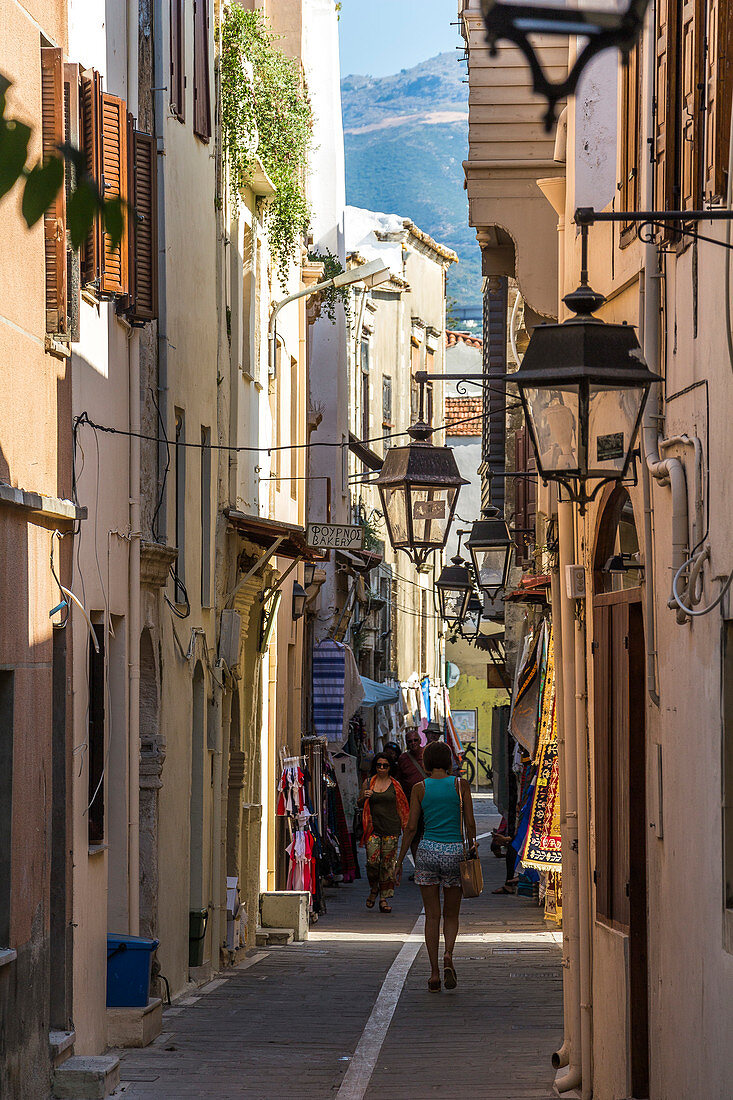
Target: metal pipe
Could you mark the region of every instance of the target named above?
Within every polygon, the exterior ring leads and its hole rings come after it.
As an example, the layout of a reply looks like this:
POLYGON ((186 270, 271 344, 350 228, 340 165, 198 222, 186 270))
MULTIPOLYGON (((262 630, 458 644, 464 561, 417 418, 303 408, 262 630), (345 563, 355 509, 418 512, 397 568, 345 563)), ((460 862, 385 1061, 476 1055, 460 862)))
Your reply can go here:
MULTIPOLYGON (((166 198, 165 179, 165 144, 166 94, 169 77, 167 61, 167 36, 164 32, 166 0, 155 0, 153 37, 154 59, 154 123, 156 142, 157 167, 158 235, 158 264, 157 375, 158 405, 165 438, 169 438, 167 304, 166 198)), ((161 532, 165 541, 167 530, 167 512, 166 495, 163 493, 156 523, 159 527, 153 537, 159 537, 161 532)), ((158 444, 158 486, 163 484, 168 457, 168 447, 164 444, 158 444)))
MULTIPOLYGON (((128 751, 128 921, 130 935, 139 934, 140 886, 140 654, 141 614, 141 563, 140 559, 141 517, 140 491, 141 479, 141 452, 140 355, 139 332, 131 329, 128 339, 128 366, 130 442, 129 457, 129 514, 130 532, 128 574, 128 751)), ((129 0, 126 7, 127 21, 127 92, 129 109, 135 116, 138 106, 138 0, 129 0)))
POLYGON ((574 607, 563 584, 566 566, 574 563, 574 539, 572 505, 568 500, 558 503, 558 533, 560 566, 559 583, 559 600, 562 671, 562 717, 564 729, 565 799, 566 836, 563 840, 563 945, 564 989, 568 1010, 566 1038, 570 1048, 568 1055, 569 1072, 556 1082, 558 1089, 570 1090, 580 1079, 582 1050, 581 1043, 580 1002, 580 957, 578 843, 578 793, 575 690, 575 662, 572 642, 574 631, 574 607))
POLYGON ((589 786, 588 766, 589 760, 588 727, 585 604, 579 599, 575 614, 575 680, 577 785, 578 801, 578 872, 580 966, 581 1100, 589 1100, 592 1095, 592 1002, 591 983, 592 931, 590 887, 589 786))
MULTIPOLYGON (((213 688, 214 734, 212 798, 212 827, 211 910, 213 919, 211 939, 212 955, 212 964, 215 970, 219 970, 222 939, 222 910, 226 907, 222 903, 222 893, 225 885, 221 871, 222 865, 222 798, 221 794, 223 769, 222 752, 223 725, 222 712, 223 686, 212 673, 213 688)), ((221 670, 223 676, 223 666, 221 670)))

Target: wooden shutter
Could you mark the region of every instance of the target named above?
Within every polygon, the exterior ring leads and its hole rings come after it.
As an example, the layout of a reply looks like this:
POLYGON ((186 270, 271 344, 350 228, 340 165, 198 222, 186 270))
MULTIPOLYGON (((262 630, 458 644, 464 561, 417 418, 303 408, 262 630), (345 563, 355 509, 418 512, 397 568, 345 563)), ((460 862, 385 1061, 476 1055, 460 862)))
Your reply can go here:
POLYGON ((208 142, 211 136, 210 85, 209 68, 209 23, 208 0, 194 0, 194 132, 203 140, 208 142))
MULTIPOLYGON (((622 68, 621 78, 622 82, 621 107, 620 179, 619 184, 621 209, 635 212, 638 208, 639 190, 639 141, 640 119, 639 115, 640 93, 640 69, 639 65, 640 45, 637 41, 622 68)), ((625 223, 625 229, 632 223, 625 223)))
POLYGON ((728 0, 710 0, 708 11, 708 66, 706 95, 705 190, 710 199, 725 198, 727 187, 731 101, 733 94, 733 15, 728 0))
MULTIPOLYGON (((125 102, 118 97, 107 93, 102 93, 101 98, 100 162, 101 166, 101 189, 105 200, 120 198, 126 203, 128 196, 127 117, 125 102)), ((103 233, 102 250, 102 268, 100 289, 103 294, 122 295, 128 293, 128 264, 127 213, 125 213, 122 239, 114 248, 107 233, 103 233)))
POLYGON ((171 113, 183 123, 185 117, 185 15, 184 0, 170 0, 170 87, 169 96, 171 113))
POLYGON ((681 208, 686 210, 699 209, 702 204, 701 152, 702 148, 702 74, 704 35, 703 20, 703 0, 682 0, 680 39, 681 81, 679 104, 680 114, 677 131, 680 147, 679 157, 680 173, 680 198, 681 208))
POLYGON ((133 321, 148 321, 157 318, 158 248, 157 217, 157 156, 155 139, 150 135, 130 128, 130 199, 133 209, 129 220, 130 292, 128 314, 133 321))
MULTIPOLYGON (((93 180, 99 184, 101 176, 100 161, 101 102, 101 77, 95 70, 86 70, 81 75, 80 127, 86 170, 93 180)), ((101 268, 102 243, 100 220, 96 217, 81 250, 81 280, 83 285, 91 285, 98 291, 101 268)))
POLYGON ((674 209, 674 186, 676 150, 676 133, 675 129, 677 68, 676 60, 677 18, 678 0, 658 0, 657 7, 656 73, 655 80, 655 187, 654 196, 655 210, 665 210, 674 209))
MULTIPOLYGON (((45 286, 46 312, 46 331, 50 333, 67 333, 66 193, 62 186, 44 214, 45 286)), ((42 152, 44 160, 59 155, 58 149, 64 142, 64 95, 62 50, 55 48, 41 48, 41 61, 42 152)))
MULTIPOLYGON (((611 915, 614 921, 624 926, 629 924, 629 739, 629 675, 628 602, 611 604, 611 675, 612 679, 611 768, 612 807, 611 826, 611 915)), ((643 829, 645 822, 635 822, 635 827, 643 829)))
MULTIPOLYGON (((80 129, 80 66, 75 63, 65 63, 64 68, 64 132, 66 142, 78 149, 82 148, 80 129)), ((72 343, 80 340, 80 260, 79 251, 73 248, 67 226, 66 256, 67 260, 67 313, 68 333, 72 343)), ((77 171, 73 164, 67 162, 65 170, 65 187, 67 204, 71 189, 77 184, 77 171)))

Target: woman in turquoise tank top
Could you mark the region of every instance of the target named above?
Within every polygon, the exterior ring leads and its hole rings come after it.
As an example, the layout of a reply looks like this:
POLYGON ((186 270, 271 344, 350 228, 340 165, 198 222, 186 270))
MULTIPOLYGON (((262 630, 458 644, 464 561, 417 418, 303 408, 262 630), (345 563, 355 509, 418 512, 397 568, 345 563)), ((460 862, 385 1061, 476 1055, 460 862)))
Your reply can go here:
POLYGON ((461 799, 469 847, 474 849, 476 842, 476 829, 470 787, 465 779, 457 779, 449 773, 454 763, 450 747, 443 741, 427 744, 423 757, 423 766, 428 773, 425 781, 412 788, 409 819, 404 831, 395 876, 399 884, 404 859, 417 829, 421 813, 424 821, 424 833, 418 848, 415 867, 415 881, 421 890, 425 911, 425 940, 431 966, 428 988, 430 992, 439 992, 441 988, 439 949, 441 910, 440 890, 443 886, 444 979, 446 988, 453 989, 458 983, 452 956, 458 930, 462 893, 459 863, 463 855, 461 824, 461 799))

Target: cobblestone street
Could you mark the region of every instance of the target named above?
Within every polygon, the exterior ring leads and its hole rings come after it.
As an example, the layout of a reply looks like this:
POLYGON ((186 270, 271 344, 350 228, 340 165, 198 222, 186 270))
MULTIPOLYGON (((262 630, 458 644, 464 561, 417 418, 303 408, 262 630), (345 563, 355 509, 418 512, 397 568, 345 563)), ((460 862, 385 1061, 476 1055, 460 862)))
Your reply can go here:
MULTIPOLYGON (((163 1034, 147 1049, 123 1052, 122 1094, 130 1100, 201 1097, 309 1100, 335 1095, 344 1100, 466 1096, 486 1100, 549 1100, 553 1076, 549 1055, 562 1040, 562 1004, 559 936, 546 927, 541 911, 529 899, 494 895, 490 892, 503 881, 504 862, 492 858, 486 838, 482 843, 485 889, 481 898, 464 903, 456 955, 459 989, 431 996, 426 990, 427 962, 422 939, 419 890, 407 880, 398 891, 391 916, 365 910, 365 879, 328 892, 328 911, 311 930, 309 942, 262 951, 177 1003, 164 1014, 163 1034)), ((498 823, 489 799, 480 798, 476 806, 479 835, 498 823)))

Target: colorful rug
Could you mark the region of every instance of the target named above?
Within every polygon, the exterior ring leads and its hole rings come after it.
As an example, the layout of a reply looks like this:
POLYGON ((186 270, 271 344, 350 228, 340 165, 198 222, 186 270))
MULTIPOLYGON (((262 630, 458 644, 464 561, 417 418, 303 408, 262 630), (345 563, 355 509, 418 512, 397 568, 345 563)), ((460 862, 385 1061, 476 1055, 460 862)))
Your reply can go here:
POLYGON ((562 860, 559 820, 559 774, 557 750, 556 702, 553 637, 551 632, 548 642, 546 673, 543 688, 541 713, 537 741, 537 775, 530 816, 529 828, 521 857, 524 866, 555 871, 560 868, 562 860))

